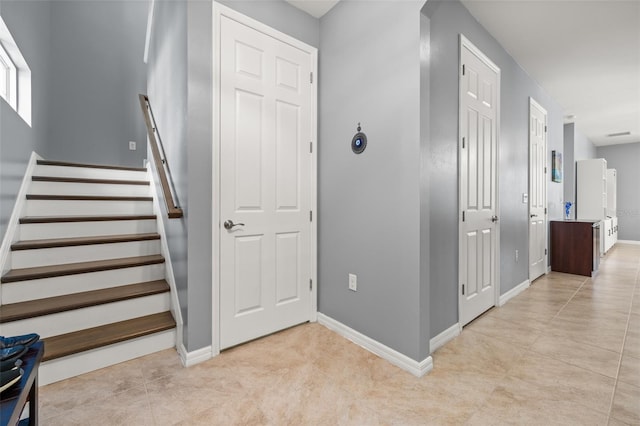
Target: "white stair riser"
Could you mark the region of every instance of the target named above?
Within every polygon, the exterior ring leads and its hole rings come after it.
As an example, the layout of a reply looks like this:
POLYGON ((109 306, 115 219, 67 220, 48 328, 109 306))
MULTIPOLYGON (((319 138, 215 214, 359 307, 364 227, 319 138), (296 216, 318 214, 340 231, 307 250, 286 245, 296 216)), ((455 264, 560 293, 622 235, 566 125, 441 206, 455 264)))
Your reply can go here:
POLYGON ((149 215, 153 213, 153 203, 150 201, 96 201, 92 200, 88 201, 80 200, 26 200, 25 216, 63 216, 102 215, 149 215))
POLYGON ((174 348, 176 343, 176 329, 162 332, 92 350, 45 362, 40 365, 39 372, 39 385, 42 386, 102 368, 167 349, 174 348))
POLYGON ((41 266, 110 259, 151 255, 160 253, 160 244, 159 240, 150 240, 146 241, 139 241, 105 244, 99 244, 78 246, 12 251, 12 268, 16 269, 41 266))
POLYGON ((2 303, 6 304, 57 296, 112 287, 129 284, 164 279, 165 273, 165 264, 157 264, 80 274, 15 282, 2 284, 2 303))
POLYGON ((150 193, 150 185, 105 184, 54 182, 35 181, 30 184, 29 193, 34 194, 76 195, 90 195, 129 196, 148 196, 150 193))
MULTIPOLYGON (((157 223, 155 219, 149 220, 132 220, 110 221, 80 222, 44 223, 22 224, 19 228, 19 232, 20 240, 26 240, 60 238, 85 237, 100 235, 116 235, 157 232, 157 223)), ((100 214, 100 212, 94 212, 94 216, 100 214)))
POLYGON ((139 180, 144 180, 147 178, 146 171, 137 171, 121 170, 76 167, 56 166, 42 165, 36 165, 33 175, 38 176, 67 177, 80 178, 103 179, 139 180))
POLYGON ((168 292, 164 293, 84 308, 16 321, 8 322, 2 324, 3 333, 10 336, 26 334, 36 331, 43 338, 60 335, 80 330, 104 325, 148 315, 164 312, 170 310, 170 297, 168 292))

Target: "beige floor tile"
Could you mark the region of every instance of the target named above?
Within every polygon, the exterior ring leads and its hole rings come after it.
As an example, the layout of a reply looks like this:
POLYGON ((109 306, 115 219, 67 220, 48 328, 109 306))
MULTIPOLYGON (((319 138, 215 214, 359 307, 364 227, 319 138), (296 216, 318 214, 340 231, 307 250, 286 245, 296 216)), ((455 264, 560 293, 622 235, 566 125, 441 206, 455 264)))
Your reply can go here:
POLYGON ((113 396, 97 401, 77 406, 71 409, 67 410, 55 417, 43 418, 41 413, 41 424, 49 426, 75 426, 96 425, 96 424, 120 426, 131 425, 139 425, 143 426, 155 424, 144 388, 143 386, 132 388, 113 396))
POLYGON ((635 386, 640 387, 640 358, 636 358, 629 355, 623 354, 619 373, 618 380, 635 386))
POLYGON ((618 382, 614 396, 611 412, 611 417, 623 422, 634 425, 640 424, 640 388, 623 382, 618 382))
POLYGON ((510 370, 509 377, 537 387, 546 395, 552 395, 556 398, 594 409, 604 414, 608 414, 615 385, 615 379, 547 357, 531 353, 522 359, 519 365, 510 370))
POLYGON ((620 353, 608 350, 582 343, 575 342, 567 338, 550 335, 541 336, 532 346, 531 350, 542 355, 565 362, 572 365, 583 368, 613 378, 617 376, 620 353))
POLYGON ((545 392, 543 388, 512 378, 508 378, 495 390, 487 401, 469 420, 465 425, 607 425, 607 415, 583 406, 557 398, 545 392))
POLYGON ((466 327, 475 332, 526 348, 527 348, 541 335, 542 331, 534 327, 517 322, 512 322, 503 320, 490 315, 485 315, 475 320, 466 327))

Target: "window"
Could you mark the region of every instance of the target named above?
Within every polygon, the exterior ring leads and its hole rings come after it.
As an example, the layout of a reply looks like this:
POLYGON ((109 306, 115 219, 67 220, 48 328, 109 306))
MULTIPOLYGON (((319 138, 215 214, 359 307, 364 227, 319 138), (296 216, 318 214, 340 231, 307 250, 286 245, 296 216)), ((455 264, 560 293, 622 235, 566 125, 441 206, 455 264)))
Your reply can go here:
POLYGON ((2 44, 0 44, 0 96, 6 100, 12 108, 17 110, 17 72, 16 67, 2 44))
POLYGON ((0 95, 18 114, 30 127, 31 125, 31 71, 4 21, 0 15, 0 95))

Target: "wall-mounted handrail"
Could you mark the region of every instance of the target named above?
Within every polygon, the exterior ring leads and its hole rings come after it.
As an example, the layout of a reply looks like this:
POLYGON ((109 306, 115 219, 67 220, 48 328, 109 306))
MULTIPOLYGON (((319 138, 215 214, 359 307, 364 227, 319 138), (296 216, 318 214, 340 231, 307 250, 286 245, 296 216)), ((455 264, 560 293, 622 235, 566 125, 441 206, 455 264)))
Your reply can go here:
POLYGON ((183 216, 183 210, 179 207, 175 201, 170 187, 169 180, 167 175, 168 167, 166 160, 166 156, 161 156, 159 146, 159 135, 156 139, 157 126, 156 126, 148 96, 139 93, 139 99, 146 125, 154 162, 160 181, 164 197, 167 207, 169 218, 179 218, 183 216))

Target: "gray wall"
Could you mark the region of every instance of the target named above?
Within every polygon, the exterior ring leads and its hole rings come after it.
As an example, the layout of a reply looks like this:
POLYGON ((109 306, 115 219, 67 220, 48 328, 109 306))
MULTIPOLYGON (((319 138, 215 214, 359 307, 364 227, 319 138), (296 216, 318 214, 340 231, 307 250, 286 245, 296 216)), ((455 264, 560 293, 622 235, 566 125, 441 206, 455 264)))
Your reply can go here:
POLYGON ((137 96, 146 89, 146 73, 143 58, 147 12, 147 1, 95 1, 51 1, 51 32, 50 39, 51 59, 51 83, 50 88, 48 150, 53 158, 62 160, 136 166, 141 167, 146 154, 145 144, 146 136, 137 96), (128 141, 137 141, 138 151, 128 151, 128 141))
MULTIPOLYGON (((528 125, 529 95, 548 111, 548 161, 550 165, 552 150, 562 150, 563 142, 562 109, 526 73, 468 12, 461 3, 454 1, 430 1, 426 5, 424 12, 430 19, 431 54, 430 91, 430 161, 431 257, 430 278, 431 298, 430 303, 431 337, 436 335, 457 322, 458 256, 458 171, 457 166, 459 33, 463 34, 501 68, 501 123, 499 149, 500 261, 500 289, 502 294, 528 279, 528 206, 521 202, 522 193, 528 192, 528 125), (519 261, 515 262, 515 250, 519 250, 519 261)), ((551 182, 549 173, 548 192, 549 219, 562 218, 563 185, 551 182)))
MULTIPOLYGON (((183 338, 185 347, 189 348, 188 273, 188 235, 187 231, 189 214, 188 203, 188 183, 189 179, 187 157, 187 59, 187 2, 155 2, 153 28, 148 58, 147 91, 153 111, 159 135, 163 143, 167 159, 171 172, 171 178, 175 186, 177 202, 184 210, 185 216, 180 219, 164 219, 165 229, 183 320, 185 324, 183 338)), ((162 199, 162 190, 158 187, 156 193, 162 199)), ((205 343, 195 347, 194 349, 208 345, 205 339, 205 343)), ((210 321, 202 320, 203 328, 210 321)))
MULTIPOLYGON (((186 215, 181 220, 173 219, 165 223, 183 318, 185 322, 183 340, 188 351, 193 351, 211 344, 213 310, 211 305, 212 269, 211 235, 212 204, 211 193, 213 127, 211 119, 213 99, 212 62, 212 1, 173 2, 157 1, 155 5, 152 40, 147 71, 149 96, 164 144, 180 204, 186 215)), ((238 2, 225 0, 224 4, 314 46, 318 45, 319 21, 282 1, 238 2)))
POLYGON ((596 147, 591 141, 576 128, 574 130, 574 160, 577 161, 586 159, 590 159, 597 158, 597 154, 596 147))
POLYGON ((635 143, 615 145, 598 147, 596 158, 605 158, 607 161, 607 167, 617 169, 617 211, 619 230, 618 238, 621 240, 627 240, 640 241, 640 192, 639 188, 640 184, 640 142, 635 143))
POLYGON ((320 33, 321 37, 319 82, 320 94, 319 186, 319 311, 376 340, 416 360, 423 360, 428 353, 428 322, 421 331, 420 280, 420 4, 416 2, 347 2, 339 2, 329 13, 321 18, 320 33), (350 143, 359 121, 368 138, 368 146, 362 155, 351 153, 350 143), (358 275, 358 292, 351 292, 347 286, 349 272, 358 275))
POLYGON ((576 186, 575 177, 576 161, 587 159, 597 158, 597 154, 595 145, 581 133, 576 127, 575 123, 564 124, 563 135, 564 144, 563 151, 563 178, 564 200, 572 202, 574 205, 571 210, 571 216, 575 218, 576 209, 575 206, 575 192, 576 186))
POLYGON ((564 124, 564 145, 562 153, 563 155, 563 178, 564 200, 566 202, 571 202, 574 206, 571 210, 571 216, 575 219, 575 156, 575 123, 564 124))
POLYGON ((48 122, 47 113, 50 82, 50 50, 49 46, 50 24, 50 6, 48 2, 7 1, 3 0, 0 3, 0 13, 29 66, 32 74, 32 127, 28 126, 22 119, 4 100, 0 100, 0 238, 4 237, 12 210, 32 151, 44 156, 48 154, 47 140, 47 130, 48 122))

